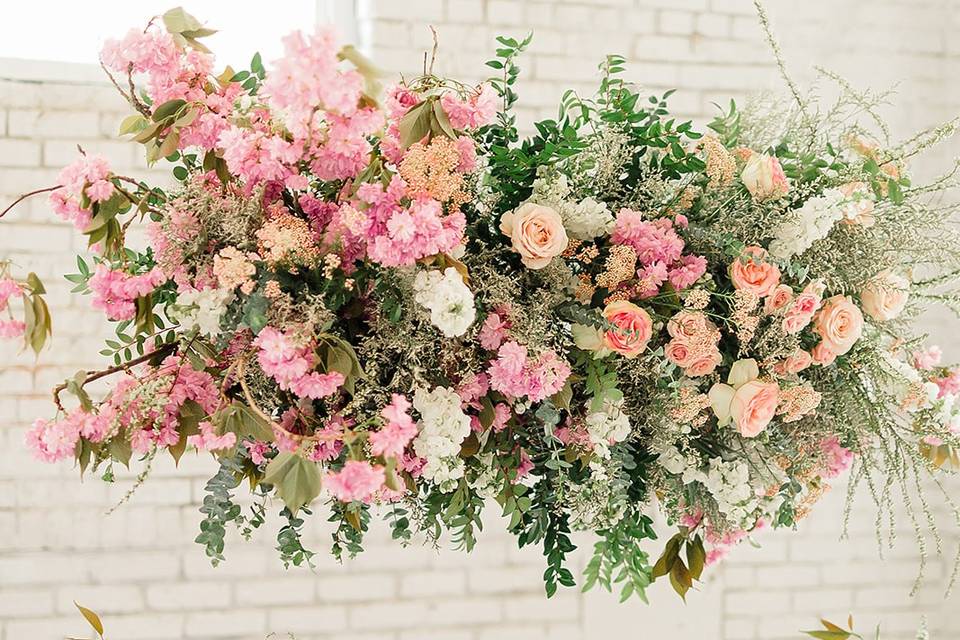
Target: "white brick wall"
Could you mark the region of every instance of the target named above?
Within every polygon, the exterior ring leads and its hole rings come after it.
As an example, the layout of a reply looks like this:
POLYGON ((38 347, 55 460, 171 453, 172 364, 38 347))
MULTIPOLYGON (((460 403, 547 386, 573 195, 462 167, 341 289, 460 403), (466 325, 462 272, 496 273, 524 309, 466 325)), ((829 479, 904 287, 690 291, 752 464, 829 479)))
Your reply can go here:
MULTIPOLYGON (((0 346, 0 547, 0 640, 49 640, 86 632, 72 600, 103 613, 110 638, 262 638, 269 632, 312 638, 412 640, 596 639, 627 631, 681 640, 794 638, 821 614, 843 618, 852 609, 867 628, 881 620, 891 640, 909 637, 923 614, 941 638, 960 637, 960 615, 941 597, 949 563, 930 563, 927 582, 914 601, 906 598, 918 564, 909 523, 903 521, 897 546, 878 560, 872 509, 864 498, 853 515, 850 541, 839 542, 843 489, 836 489, 796 534, 765 535, 762 549, 740 548, 683 607, 663 585, 651 590, 653 605, 618 605, 610 595, 565 592, 546 602, 540 592, 541 557, 534 549, 518 553, 491 511, 484 536, 472 557, 420 548, 399 549, 381 528, 371 534, 364 557, 340 567, 321 552, 316 571, 281 568, 268 527, 251 543, 233 540, 224 565, 212 569, 195 543, 203 481, 213 470, 210 460, 186 457, 179 470, 159 463, 150 482, 109 518, 102 513, 126 491, 130 477, 109 488, 92 477, 81 484, 72 470, 33 463, 21 447, 23 429, 33 417, 49 415, 48 388, 81 367, 91 366, 106 329, 86 299, 70 298, 59 274, 70 271, 83 242, 50 214, 41 198, 23 206, 0 224, 0 252, 46 279, 55 323, 54 346, 39 359, 0 346)), ((564 87, 591 90, 596 65, 605 53, 623 53, 630 58, 629 74, 656 92, 677 86, 673 109, 701 122, 712 113, 711 103, 780 85, 748 0, 587 0, 555 2, 510 0, 358 0, 359 30, 377 61, 391 72, 417 73, 430 42, 428 22, 440 31, 439 71, 474 80, 483 78, 495 35, 536 32, 529 54, 521 61, 521 114, 525 123, 552 114, 564 87)), ((960 23, 958 0, 808 0, 768 4, 796 79, 809 80, 813 63, 831 67, 857 83, 879 88, 900 80, 898 107, 889 111, 895 133, 904 133, 960 112, 960 47, 951 36, 960 23)), ((22 68, 0 63, 0 92, 0 204, 26 190, 53 183, 58 167, 73 157, 76 143, 105 154, 119 170, 164 180, 165 170, 146 171, 136 149, 111 139, 125 108, 120 99, 83 68, 72 68, 57 80, 32 81, 22 68)), ((954 360, 960 358, 960 342, 948 341, 942 315, 929 322, 954 360)), ((308 538, 322 552, 330 533, 318 517, 308 538)), ((954 142, 936 154, 939 161, 960 153, 954 142)))

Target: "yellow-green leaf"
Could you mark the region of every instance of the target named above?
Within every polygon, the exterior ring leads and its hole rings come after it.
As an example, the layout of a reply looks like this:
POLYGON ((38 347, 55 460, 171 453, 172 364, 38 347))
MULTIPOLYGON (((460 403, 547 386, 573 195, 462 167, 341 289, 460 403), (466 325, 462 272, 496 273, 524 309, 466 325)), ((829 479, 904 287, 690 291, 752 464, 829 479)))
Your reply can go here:
POLYGON ((77 608, 94 630, 102 637, 104 632, 104 627, 99 617, 96 613, 89 609, 80 605, 75 600, 74 603, 77 608))

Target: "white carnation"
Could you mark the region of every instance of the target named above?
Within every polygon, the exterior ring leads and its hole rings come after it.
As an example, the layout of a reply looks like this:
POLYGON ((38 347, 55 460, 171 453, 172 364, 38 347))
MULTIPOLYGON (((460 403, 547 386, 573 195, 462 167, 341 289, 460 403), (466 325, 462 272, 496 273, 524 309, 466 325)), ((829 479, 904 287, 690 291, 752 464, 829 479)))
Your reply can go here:
POLYGON ((845 198, 838 189, 829 189, 821 195, 809 199, 799 208, 791 212, 788 218, 781 222, 774 231, 774 238, 769 247, 770 254, 777 258, 786 259, 803 253, 811 247, 813 243, 826 237, 836 223, 844 217, 844 211, 840 205, 845 198))
POLYGON ((170 314, 172 319, 180 323, 182 329, 186 331, 196 330, 199 335, 210 337, 215 337, 221 333, 220 321, 228 305, 234 298, 233 292, 228 289, 206 289, 186 291, 178 295, 177 303, 171 309, 170 314))
POLYGON ((476 311, 473 295, 455 268, 449 267, 441 273, 437 271, 422 271, 417 275, 414 284, 416 302, 430 311, 431 323, 435 326, 447 337, 463 336, 476 318, 476 311))
POLYGON ((463 440, 470 434, 471 428, 470 418, 461 410, 461 398, 451 389, 438 387, 429 392, 421 388, 414 393, 413 406, 421 415, 420 430, 413 443, 415 453, 426 460, 422 473, 423 477, 436 484, 444 491, 452 490, 457 482, 464 474, 464 464, 459 454, 463 440))

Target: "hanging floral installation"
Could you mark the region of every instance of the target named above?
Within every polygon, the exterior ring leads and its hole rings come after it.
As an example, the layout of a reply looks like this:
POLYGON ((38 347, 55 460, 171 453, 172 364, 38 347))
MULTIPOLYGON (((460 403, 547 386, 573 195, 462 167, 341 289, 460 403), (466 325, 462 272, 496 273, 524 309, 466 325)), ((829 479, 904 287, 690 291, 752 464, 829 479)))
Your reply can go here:
MULTIPOLYGON (((48 190, 51 209, 87 237, 93 256, 66 277, 117 329, 100 354, 112 362, 104 370, 79 372, 53 390, 55 415, 36 421, 25 438, 38 459, 50 463, 68 460, 110 482, 117 464, 137 469, 142 484, 156 458, 206 451, 220 464, 207 487, 198 541, 213 562, 223 561, 226 529, 252 534, 274 508, 282 513, 277 549, 287 565, 312 562, 299 534, 307 516, 321 508, 334 525, 332 552, 338 557, 359 554, 372 516, 385 518, 398 544, 447 544, 470 551, 485 511, 495 510, 521 546, 542 546, 547 594, 577 581, 565 563, 573 531, 594 532, 596 544, 582 583, 640 597, 661 576, 683 596, 730 548, 763 528, 791 528, 811 510, 833 479, 851 466, 851 491, 864 484, 881 512, 905 502, 921 539, 936 532, 923 490, 938 490, 941 472, 958 463, 960 369, 949 367, 913 328, 917 314, 934 303, 960 309, 954 287, 960 268, 960 242, 942 194, 955 185, 956 167, 927 184, 910 180, 912 158, 954 133, 956 121, 897 143, 873 112, 885 96, 858 92, 825 71, 841 96, 827 108, 790 86, 795 100, 730 104, 703 132, 670 116, 666 95, 647 97, 624 78, 624 58, 610 55, 599 67, 596 95, 564 94, 557 118, 534 123, 534 135, 521 136, 514 113, 519 57, 532 39, 499 38, 490 81, 473 86, 425 72, 383 89, 373 65, 325 29, 287 36, 284 56, 267 67, 255 55, 248 70, 218 70, 202 39, 214 32, 178 8, 104 46, 103 69, 134 110, 119 132, 144 147, 148 162, 171 162, 174 179, 163 188, 115 173, 102 157, 82 153, 48 190), (663 555, 649 558, 639 542, 664 537, 663 555), (658 508, 675 529, 655 533, 651 515, 658 508), (242 509, 233 499, 242 486, 254 494, 253 508, 242 509), (127 242, 130 225, 146 226, 146 244, 127 242), (91 398, 87 384, 107 378, 107 394, 91 398)), ((40 280, 4 262, 0 276, 0 334, 40 353, 53 327, 40 280)))

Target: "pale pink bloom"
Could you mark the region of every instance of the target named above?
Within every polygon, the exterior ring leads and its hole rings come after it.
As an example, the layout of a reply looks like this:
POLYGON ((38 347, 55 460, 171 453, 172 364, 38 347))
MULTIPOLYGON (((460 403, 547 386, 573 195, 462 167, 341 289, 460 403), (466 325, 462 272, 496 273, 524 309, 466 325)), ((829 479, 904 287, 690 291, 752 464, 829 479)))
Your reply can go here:
POLYGON ((834 435, 823 439, 820 443, 820 447, 823 458, 823 466, 822 476, 829 478, 834 478, 850 467, 854 457, 854 453, 850 450, 840 445, 838 437, 834 435))
POLYGON ((135 314, 135 300, 148 294, 168 279, 158 267, 144 274, 134 275, 118 270, 112 270, 102 262, 96 268, 88 284, 93 293, 92 303, 94 308, 104 310, 109 320, 131 320, 135 314))
POLYGON ((789 192, 790 188, 790 183, 785 174, 779 161, 776 157, 765 154, 752 153, 747 160, 741 174, 741 180, 754 199, 759 200, 778 198, 789 192))
POLYGON ((677 291, 688 288, 698 281, 705 274, 707 267, 707 261, 705 257, 694 255, 686 255, 681 257, 680 262, 671 267, 669 274, 669 281, 677 291))
POLYGON ((391 403, 380 412, 385 421, 384 426, 378 431, 369 433, 369 440, 371 447, 371 452, 374 456, 395 457, 401 456, 405 448, 417 433, 417 428, 409 413, 410 403, 404 396, 397 394, 392 394, 391 403))
POLYGON ((264 456, 270 449, 270 445, 268 442, 257 440, 247 440, 242 443, 248 451, 249 456, 254 465, 260 466, 268 459, 264 456))
POLYGON ((491 312, 486 318, 479 331, 478 336, 479 341, 482 347, 489 351, 493 351, 497 350, 506 338, 511 324, 507 318, 502 318, 500 314, 496 312, 491 312))
POLYGON ((471 129, 476 129, 492 122, 496 114, 499 104, 499 99, 496 93, 489 84, 484 84, 480 90, 462 98, 457 92, 451 91, 445 92, 441 97, 441 104, 453 128, 458 130, 471 129))
POLYGON ((521 448, 519 453, 520 461, 519 465, 517 468, 517 480, 521 479, 528 475, 535 467, 533 462, 527 453, 526 450, 521 448))
POLYGON ((323 484, 335 498, 342 502, 369 501, 375 493, 383 487, 385 480, 385 468, 379 465, 375 466, 366 461, 348 460, 339 472, 329 472, 325 475, 323 484))
POLYGON ((922 350, 917 351, 912 354, 912 360, 915 368, 923 370, 931 370, 940 364, 942 356, 942 352, 939 346, 934 345, 922 350))
POLYGON ((217 435, 213 426, 209 421, 203 421, 199 423, 199 434, 188 436, 187 440, 187 444, 201 451, 212 451, 229 449, 235 446, 236 442, 236 434, 232 432, 227 432, 219 436, 217 435))
POLYGON ((684 246, 683 240, 677 235, 670 220, 663 218, 652 220, 644 220, 643 214, 623 207, 617 215, 611 241, 617 244, 623 244, 631 246, 637 254, 640 264, 646 266, 658 262, 671 264, 680 259, 684 246))
POLYGON ((490 387, 508 396, 517 398, 526 396, 531 402, 538 402, 560 391, 571 371, 569 365, 550 350, 545 351, 536 359, 528 358, 526 348, 513 341, 505 342, 499 349, 497 359, 491 361, 487 372, 490 379, 490 387))
POLYGON ((791 287, 784 284, 779 284, 773 291, 764 301, 764 312, 769 315, 774 313, 779 310, 784 308, 793 300, 793 291, 791 287))
POLYGON ((826 300, 814 320, 814 329, 820 336, 826 348, 837 355, 846 354, 860 337, 863 329, 863 317, 861 311, 848 296, 837 295, 826 300))
POLYGON ((820 342, 811 349, 812 363, 821 366, 828 366, 834 363, 837 356, 824 342, 820 342))
POLYGON ((10 319, 12 320, 0 320, 0 339, 8 339, 17 338, 23 335, 27 325, 21 321, 10 319))

